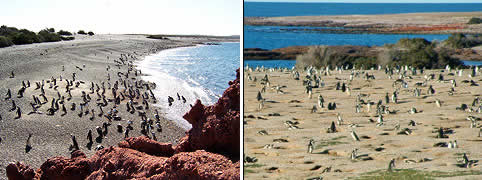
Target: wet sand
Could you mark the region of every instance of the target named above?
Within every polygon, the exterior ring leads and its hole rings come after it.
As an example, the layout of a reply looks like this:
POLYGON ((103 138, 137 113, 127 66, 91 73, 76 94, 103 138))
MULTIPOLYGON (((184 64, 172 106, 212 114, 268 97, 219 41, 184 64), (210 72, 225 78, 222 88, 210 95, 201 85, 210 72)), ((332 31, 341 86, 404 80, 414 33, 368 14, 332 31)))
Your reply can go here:
MULTIPOLYGON (((135 61, 142 60, 144 56, 169 48, 181 47, 214 40, 202 37, 172 37, 168 40, 149 39, 142 35, 101 35, 87 36, 77 35, 75 40, 50 43, 33 44, 0 48, 0 98, 0 114, 2 118, 0 122, 0 179, 5 179, 5 168, 9 162, 21 161, 32 166, 36 169, 50 157, 59 156, 70 157, 69 147, 71 143, 70 133, 75 135, 81 149, 88 157, 95 153, 95 147, 100 144, 105 147, 116 145, 124 138, 124 134, 117 132, 116 125, 120 124, 125 128, 128 120, 132 120, 134 130, 130 131, 129 136, 140 136, 140 118, 137 113, 131 114, 127 112, 125 102, 121 102, 118 108, 121 121, 113 121, 105 138, 99 143, 95 141, 97 134, 95 127, 107 122, 107 118, 96 116, 100 111, 96 104, 97 94, 89 94, 92 81, 100 86, 102 82, 114 84, 119 79, 118 72, 126 73, 128 65, 117 66, 114 60, 118 61, 122 54, 132 54, 135 58, 129 58, 128 61, 135 61), (72 90, 72 100, 66 102, 67 113, 64 117, 59 109, 52 117, 45 114, 50 105, 53 96, 57 99, 57 91, 63 96, 67 96, 65 91, 66 79, 72 80, 72 75, 75 71, 77 81, 85 82, 72 90), (32 95, 38 96, 41 90, 35 90, 35 82, 50 80, 51 76, 56 78, 59 86, 58 90, 49 87, 49 83, 45 83, 44 87, 46 96, 49 102, 39 108, 44 114, 26 114, 33 110, 29 103, 33 101, 32 95), (90 121, 91 113, 79 117, 79 105, 82 101, 81 91, 85 91, 92 99, 88 109, 94 109, 96 115, 94 119, 90 121), (22 115, 20 119, 15 119, 16 113, 9 111, 12 106, 11 100, 5 100, 7 89, 12 89, 12 98, 21 109, 22 115), (17 98, 17 91, 22 87, 22 81, 30 80, 31 86, 26 90, 23 98, 17 98), (89 129, 93 131, 94 142, 90 151, 86 146, 87 142, 87 133, 89 129), (32 133, 32 149, 27 153, 25 149, 28 133, 32 133), (71 102, 75 102, 77 106, 75 111, 70 111, 71 102), (9 78, 11 70, 15 73, 15 78, 9 78), (107 74, 110 74, 111 80, 107 82, 107 74), (64 80, 58 81, 61 75, 64 80), (65 72, 61 67, 65 65, 65 72)), ((158 141, 176 144, 178 139, 184 135, 185 131, 169 120, 161 118, 162 132, 156 132, 158 141)), ((149 110, 145 110, 148 118, 154 119, 153 114, 155 108, 151 98, 149 110)), ((131 71, 129 78, 132 82, 140 79, 131 71)), ((105 113, 113 107, 114 102, 110 102, 103 109, 105 113)), ((106 88, 106 98, 112 98, 111 91, 106 88)), ((157 97, 157 101, 167 101, 167 97, 157 97)), ((119 85, 121 91, 123 86, 119 85)))
MULTIPOLYGON (((482 117, 481 113, 456 110, 463 103, 471 107, 474 97, 482 97, 482 76, 468 77, 469 71, 465 70, 463 76, 449 76, 447 71, 433 70, 426 71, 423 76, 419 74, 405 80, 409 85, 407 89, 401 87, 397 103, 385 103, 385 93, 391 94, 395 89, 392 85, 398 74, 391 81, 383 71, 370 70, 366 72, 375 76, 376 80, 365 81, 363 74, 349 82, 350 71, 334 72, 328 76, 320 76, 326 85, 321 88, 313 88, 313 98, 309 99, 302 82, 307 73, 300 71, 300 80, 294 80, 290 72, 245 71, 244 83, 244 155, 259 159, 254 163, 245 164, 245 179, 283 179, 291 177, 302 179, 321 176, 325 179, 342 179, 350 177, 357 177, 364 173, 380 170, 385 172, 391 159, 395 159, 395 169, 413 169, 425 171, 439 171, 448 172, 474 170, 480 173, 482 169, 480 162, 482 155, 481 147, 482 137, 477 137, 481 127, 479 119, 475 128, 470 128, 470 121, 465 119, 469 116, 482 117), (429 80, 427 85, 432 85, 436 92, 432 95, 427 94, 428 87, 417 87, 422 90, 419 98, 412 95, 416 82, 423 82, 424 76, 432 73, 436 75, 443 73, 446 80, 455 79, 458 84, 452 97, 447 94, 452 84, 446 81, 429 80), (270 86, 287 86, 282 89, 284 94, 277 93, 275 89, 269 88, 261 95, 265 100, 264 107, 260 110, 256 95, 264 86, 260 81, 266 73, 269 78, 270 86), (384 124, 377 127, 376 104, 379 100, 383 100, 383 104, 396 114, 384 114, 384 124), (369 113, 366 105, 362 105, 361 113, 355 113, 355 101, 358 94, 367 95, 361 98, 365 101, 375 102, 369 113), (468 169, 456 166, 462 158, 462 153, 467 153, 468 159, 480 161, 473 167, 468 169), (447 134, 449 138, 444 139, 434 138, 439 127, 452 129, 454 134, 447 134), (326 133, 332 122, 337 122, 337 112, 341 115, 344 124, 336 126, 338 133, 326 133), (345 82, 351 89, 351 95, 334 89, 337 82, 345 82), (435 143, 446 142, 457 140, 459 148, 433 147, 435 143), (321 93, 325 101, 325 108, 318 108, 317 112, 311 113, 312 106, 316 104, 321 93), (311 154, 307 152, 310 139, 314 139, 314 149, 311 154), (413 132, 408 135, 397 135, 403 128, 408 128, 413 132), (298 124, 299 129, 289 129, 286 120, 298 124), (327 110, 327 103, 336 101, 336 110, 327 110), (361 141, 353 141, 350 132, 354 129, 361 141), (354 148, 358 148, 357 159, 351 160, 351 153, 354 148), (471 86, 462 80, 473 80, 480 86, 471 86), (407 113, 413 106, 420 112, 413 114, 407 113), (442 101, 442 106, 438 109, 435 103, 436 98, 442 101), (410 120, 414 120, 417 126, 408 126, 410 120), (322 173, 329 166, 332 171, 322 173), (395 129, 396 124, 400 124, 400 130, 395 129), (259 132, 266 130, 267 135, 259 132), (369 122, 370 118, 376 122, 369 122), (253 81, 256 76, 257 82, 253 81)), ((455 179, 480 179, 480 176, 471 176, 455 177, 455 179)))

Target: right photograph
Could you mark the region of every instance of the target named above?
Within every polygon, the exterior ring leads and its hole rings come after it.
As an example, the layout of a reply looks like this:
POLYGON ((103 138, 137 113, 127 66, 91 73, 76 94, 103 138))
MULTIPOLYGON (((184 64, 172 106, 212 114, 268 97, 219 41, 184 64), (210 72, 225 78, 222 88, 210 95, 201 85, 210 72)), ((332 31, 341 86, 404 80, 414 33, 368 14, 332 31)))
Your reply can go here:
POLYGON ((244 178, 249 179, 435 179, 443 178, 460 179, 482 179, 482 2, 473 0, 456 2, 445 0, 392 1, 382 0, 296 1, 264 2, 244 0, 244 90, 243 116, 244 140, 244 178))

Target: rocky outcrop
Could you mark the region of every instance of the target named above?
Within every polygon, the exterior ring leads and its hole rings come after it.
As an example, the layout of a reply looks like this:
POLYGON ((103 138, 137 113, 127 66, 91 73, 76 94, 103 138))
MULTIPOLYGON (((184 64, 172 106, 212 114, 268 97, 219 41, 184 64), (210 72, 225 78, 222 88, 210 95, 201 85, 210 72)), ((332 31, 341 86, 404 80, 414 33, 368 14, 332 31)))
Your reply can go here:
POLYGON ((181 139, 180 144, 175 148, 176 152, 188 152, 203 149, 207 151, 219 153, 227 156, 234 160, 239 160, 240 147, 239 146, 240 143, 239 138, 240 130, 239 126, 240 122, 240 98, 240 91, 239 70, 238 68, 236 80, 229 82, 230 87, 226 90, 216 104, 212 106, 206 106, 202 105, 200 100, 197 100, 195 104, 190 111, 182 117, 191 123, 193 128, 187 132, 187 136, 181 139))
POLYGON ((133 178, 140 179, 240 179, 239 147, 240 93, 239 69, 238 68, 236 80, 229 82, 229 87, 215 105, 205 106, 198 100, 193 108, 183 117, 192 124, 192 129, 187 132, 185 137, 181 139, 180 144, 174 147, 169 143, 161 143, 144 136, 127 138, 118 144, 118 147, 110 147, 98 151, 91 158, 87 158, 85 154, 79 150, 72 152, 71 157, 53 157, 44 162, 37 171, 19 162, 9 164, 6 169, 8 178, 12 180, 37 179, 52 179, 56 180, 65 179, 129 179, 133 178))

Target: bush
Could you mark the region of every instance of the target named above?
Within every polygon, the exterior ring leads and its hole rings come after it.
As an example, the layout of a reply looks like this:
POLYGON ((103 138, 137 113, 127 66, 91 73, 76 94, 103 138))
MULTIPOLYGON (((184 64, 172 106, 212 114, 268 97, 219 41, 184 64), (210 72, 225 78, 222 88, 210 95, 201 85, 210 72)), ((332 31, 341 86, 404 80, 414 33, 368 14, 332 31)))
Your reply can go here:
POLYGON ((76 37, 70 36, 66 37, 62 36, 60 36, 61 40, 68 41, 76 39, 74 38, 76 37))
POLYGON ((25 29, 21 29, 17 34, 16 32, 14 36, 13 34, 12 42, 17 45, 25 44, 40 43, 41 41, 39 37, 37 34, 31 31, 25 29))
POLYGON ((57 33, 60 35, 64 35, 67 36, 74 35, 72 33, 68 31, 61 30, 57 33))
POLYGON ((86 35, 85 31, 81 30, 80 30, 76 33, 79 34, 86 35))
POLYGON ((91 30, 90 32, 89 30, 88 35, 93 36, 94 34, 91 30))
MULTIPOLYGON (((331 67, 340 66, 344 66, 350 68, 354 66, 358 68, 368 68, 376 66, 376 57, 369 57, 360 52, 359 54, 349 53, 352 51, 357 51, 348 46, 313 46, 309 48, 307 53, 297 56, 296 60, 296 68, 302 68, 312 66, 318 68, 330 66, 331 67)), ((363 47, 360 51, 364 51, 363 47)))
POLYGON ((8 27, 4 25, 0 27, 0 36, 4 36, 9 38, 12 39, 15 34, 19 32, 19 30, 17 28, 13 27, 8 27))
POLYGON ((0 48, 3 47, 7 47, 13 45, 13 44, 10 39, 4 36, 0 36, 0 48))
POLYGON ((431 42, 423 38, 415 38, 411 39, 407 38, 401 38, 396 44, 397 47, 409 49, 409 50, 414 49, 422 49, 426 48, 426 47, 431 45, 431 42))
POLYGON ((61 41, 61 38, 59 34, 52 32, 51 31, 52 27, 51 29, 45 29, 40 31, 38 34, 42 42, 54 42, 61 41))
POLYGON ((481 24, 482 23, 482 19, 480 18, 472 17, 467 24, 481 24))
POLYGON ((419 49, 402 50, 400 49, 387 49, 379 53, 377 60, 378 65, 386 66, 384 65, 393 66, 401 66, 406 65, 418 68, 427 68, 431 69, 436 68, 443 68, 447 65, 454 67, 462 65, 462 63, 460 60, 452 58, 447 54, 445 49, 441 49, 438 53, 432 46, 426 46, 425 48, 419 49))
POLYGON ((460 49, 458 48, 469 48, 482 44, 482 37, 476 36, 467 36, 463 34, 459 33, 455 33, 457 34, 452 34, 448 39, 444 41, 449 47, 460 49))

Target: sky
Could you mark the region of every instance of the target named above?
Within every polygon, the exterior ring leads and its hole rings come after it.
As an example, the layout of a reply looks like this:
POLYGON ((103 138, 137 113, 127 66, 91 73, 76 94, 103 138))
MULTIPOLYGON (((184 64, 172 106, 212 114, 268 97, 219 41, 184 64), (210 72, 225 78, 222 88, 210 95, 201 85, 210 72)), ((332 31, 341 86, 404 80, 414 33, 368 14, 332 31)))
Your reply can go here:
POLYGON ((2 0, 0 8, 0 25, 4 25, 28 29, 36 32, 48 27, 53 27, 57 31, 61 29, 73 32, 77 32, 78 30, 91 31, 98 34, 184 34, 207 35, 240 35, 242 30, 242 2, 238 0, 2 0))
POLYGON ((482 3, 482 0, 247 0, 245 1, 252 2, 335 2, 354 3, 482 3))

